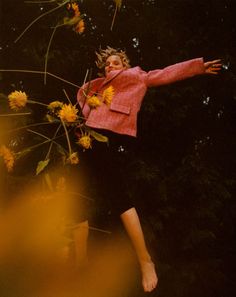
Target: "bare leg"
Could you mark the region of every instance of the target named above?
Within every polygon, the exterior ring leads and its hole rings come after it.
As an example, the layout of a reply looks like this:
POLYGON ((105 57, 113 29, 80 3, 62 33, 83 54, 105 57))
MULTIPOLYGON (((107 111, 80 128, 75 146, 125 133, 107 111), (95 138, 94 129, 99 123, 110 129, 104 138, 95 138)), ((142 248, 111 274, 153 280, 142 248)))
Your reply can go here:
POLYGON ((79 223, 73 233, 75 250, 75 256, 76 266, 78 267, 82 267, 86 265, 87 263, 87 243, 89 231, 89 226, 88 221, 84 221, 84 222, 79 223))
POLYGON ((121 219, 135 249, 139 262, 141 268, 142 278, 142 282, 143 288, 145 292, 149 292, 153 290, 157 285, 158 280, 154 265, 148 252, 145 241, 142 229, 138 215, 136 209, 133 207, 121 214, 121 219))

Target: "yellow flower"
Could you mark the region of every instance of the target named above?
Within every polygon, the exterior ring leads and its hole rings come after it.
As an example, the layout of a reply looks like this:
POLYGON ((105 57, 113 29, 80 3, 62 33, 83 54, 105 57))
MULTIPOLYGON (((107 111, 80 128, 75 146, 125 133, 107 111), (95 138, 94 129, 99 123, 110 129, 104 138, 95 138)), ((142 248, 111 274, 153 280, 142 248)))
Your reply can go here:
POLYGON ((63 107, 63 103, 59 101, 55 101, 51 102, 48 106, 48 109, 52 111, 53 112, 55 112, 56 109, 59 109, 63 107))
POLYGON ((78 110, 77 110, 74 105, 73 107, 71 104, 63 104, 62 108, 61 109, 58 114, 58 115, 60 118, 62 120, 66 122, 67 122, 71 123, 76 121, 77 119, 77 114, 78 110))
POLYGON ((12 171, 14 164, 15 160, 14 155, 14 153, 4 145, 3 144, 0 148, 0 156, 2 156, 4 160, 4 162, 7 168, 8 172, 12 171))
POLYGON ((74 11, 75 15, 75 16, 79 16, 80 14, 79 8, 77 3, 73 2, 71 6, 74 11))
POLYGON ((79 162, 78 153, 76 152, 72 153, 71 153, 67 160, 67 163, 72 164, 78 164, 79 162))
POLYGON ((85 28, 85 24, 83 20, 81 19, 77 24, 75 27, 75 29, 74 29, 76 33, 82 34, 84 32, 85 28))
POLYGON ((15 91, 11 93, 8 96, 10 108, 17 111, 19 109, 25 106, 27 101, 27 96, 25 92, 19 91, 15 91))
POLYGON ((114 95, 114 88, 111 86, 109 87, 103 91, 102 97, 104 101, 107 105, 110 105, 113 97, 114 95))
POLYGON ((84 148, 87 149, 91 148, 92 139, 91 139, 89 135, 85 135, 83 136, 78 140, 78 144, 84 148))
POLYGON ((87 102, 87 103, 91 108, 95 108, 101 105, 101 102, 98 97, 94 95, 95 96, 88 97, 87 102))

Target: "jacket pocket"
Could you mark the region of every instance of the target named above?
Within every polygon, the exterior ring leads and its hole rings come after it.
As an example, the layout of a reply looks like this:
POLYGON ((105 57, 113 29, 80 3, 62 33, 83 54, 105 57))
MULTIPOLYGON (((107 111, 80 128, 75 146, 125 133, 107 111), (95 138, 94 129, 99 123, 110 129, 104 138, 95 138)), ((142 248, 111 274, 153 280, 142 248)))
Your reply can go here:
POLYGON ((112 102, 110 106, 110 110, 113 111, 119 112, 125 114, 129 115, 130 113, 130 106, 123 105, 112 102))

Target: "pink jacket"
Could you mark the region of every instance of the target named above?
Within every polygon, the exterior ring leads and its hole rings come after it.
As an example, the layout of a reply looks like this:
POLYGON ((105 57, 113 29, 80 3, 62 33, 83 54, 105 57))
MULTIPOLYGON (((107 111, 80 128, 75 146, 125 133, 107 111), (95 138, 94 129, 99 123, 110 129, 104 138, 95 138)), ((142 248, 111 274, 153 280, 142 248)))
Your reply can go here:
POLYGON ((104 103, 96 109, 92 109, 87 105, 85 97, 82 92, 87 90, 88 83, 81 88, 78 93, 77 99, 80 105, 83 109, 82 112, 86 119, 86 125, 90 127, 109 130, 120 134, 124 134, 136 137, 137 133, 137 117, 143 99, 148 87, 153 87, 168 84, 197 75, 205 73, 203 60, 201 57, 169 66, 161 70, 158 69, 147 72, 143 71, 140 67, 136 67, 122 70, 115 70, 110 72, 107 77, 98 78, 90 82, 89 95, 90 96, 94 93, 101 93, 111 85, 114 89, 114 94, 110 106, 104 103))

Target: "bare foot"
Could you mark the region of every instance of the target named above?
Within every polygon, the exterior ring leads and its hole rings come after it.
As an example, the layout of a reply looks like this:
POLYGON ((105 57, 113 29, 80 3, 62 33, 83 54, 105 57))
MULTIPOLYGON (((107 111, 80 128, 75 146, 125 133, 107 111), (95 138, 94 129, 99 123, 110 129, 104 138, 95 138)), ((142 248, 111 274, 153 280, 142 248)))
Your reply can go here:
POLYGON ((154 263, 151 261, 143 261, 139 264, 141 264, 142 282, 143 288, 145 292, 150 292, 156 288, 158 282, 158 278, 156 272, 154 263))

